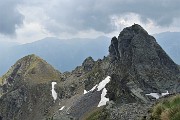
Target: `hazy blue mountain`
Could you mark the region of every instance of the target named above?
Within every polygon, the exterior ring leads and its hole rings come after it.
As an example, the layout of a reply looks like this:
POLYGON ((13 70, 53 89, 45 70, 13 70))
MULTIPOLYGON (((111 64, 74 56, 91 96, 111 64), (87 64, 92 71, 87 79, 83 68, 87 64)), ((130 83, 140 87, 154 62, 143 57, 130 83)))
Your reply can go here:
POLYGON ((180 32, 166 32, 162 33, 154 35, 158 42, 162 47, 174 61, 175 62, 178 64, 180 64, 180 32))
POLYGON ((19 59, 26 55, 31 54, 35 54, 41 57, 47 61, 49 63, 62 72, 66 71, 70 71, 76 67, 77 65, 81 65, 82 61, 89 56, 92 56, 95 60, 104 56, 108 54, 108 47, 110 43, 110 39, 107 37, 102 36, 95 39, 92 39, 78 38, 66 40, 66 39, 48 38, 47 38, 31 43, 9 47, 3 52, 0 53, 1 58, 0 59, 0 75, 4 74, 9 68, 12 65, 19 59))
POLYGON ((15 62, 13 58, 12 57, 8 57, 9 55, 8 56, 10 48, 12 48, 14 46, 18 46, 19 44, 15 42, 11 42, 3 41, 0 40, 0 75, 5 72, 5 69, 7 71, 9 69, 10 65, 14 64, 12 63, 13 62, 15 62), (7 63, 10 61, 11 61, 12 58, 12 61, 11 63, 7 63))
MULTIPOLYGON (((2 42, 0 40, 0 75, 4 74, 10 67, 12 65, 19 59, 29 54, 35 54, 46 60, 49 63, 62 72, 66 71, 70 71, 76 67, 76 66, 81 64, 83 60, 89 56, 92 56, 96 61, 98 58, 102 58, 108 54, 108 49, 110 42, 111 38, 105 37, 106 36, 102 36, 95 39, 78 39, 80 38, 66 40, 68 39, 47 38, 31 43, 20 45, 16 43, 2 42)), ((166 32, 154 35, 156 39, 158 42, 162 47, 177 64, 180 64, 180 32, 166 32)))
POLYGON ((0 50, 1 52, 4 51, 4 50, 14 46, 16 46, 20 44, 16 42, 9 42, 0 40, 0 50))

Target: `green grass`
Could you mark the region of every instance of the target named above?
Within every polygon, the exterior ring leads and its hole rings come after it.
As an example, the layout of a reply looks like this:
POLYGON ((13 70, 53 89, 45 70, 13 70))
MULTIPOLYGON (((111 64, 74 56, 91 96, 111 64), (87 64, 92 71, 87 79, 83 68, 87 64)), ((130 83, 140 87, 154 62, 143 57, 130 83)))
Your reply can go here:
POLYGON ((168 99, 166 99, 154 106, 152 110, 151 120, 180 120, 180 95, 175 95, 177 96, 174 96, 168 99))
POLYGON ((2 78, 0 76, 0 85, 2 85, 2 78))
POLYGON ((104 109, 97 109, 99 110, 95 111, 88 116, 85 120, 110 120, 109 115, 109 113, 104 109))

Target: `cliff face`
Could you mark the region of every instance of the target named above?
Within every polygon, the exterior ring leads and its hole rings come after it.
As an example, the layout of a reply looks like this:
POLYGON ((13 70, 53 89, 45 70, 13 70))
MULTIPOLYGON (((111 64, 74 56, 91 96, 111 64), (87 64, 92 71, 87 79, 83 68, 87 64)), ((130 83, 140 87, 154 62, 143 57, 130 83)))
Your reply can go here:
POLYGON ((172 93, 173 92, 179 92, 180 89, 175 85, 180 83, 179 82, 179 78, 178 77, 179 71, 178 67, 172 60, 158 44, 153 36, 151 36, 139 25, 135 24, 130 27, 125 28, 119 35, 118 38, 114 37, 115 38, 112 38, 111 44, 109 48, 110 55, 109 56, 112 67, 111 69, 117 71, 113 73, 116 78, 114 79, 119 79, 119 81, 123 82, 126 86, 132 90, 131 88, 135 89, 134 88, 144 92, 144 93, 159 92, 159 93, 163 92, 167 90, 172 93))
POLYGON ((167 91, 170 93, 176 93, 180 91, 179 85, 180 77, 180 73, 178 67, 157 43, 155 39, 146 32, 140 25, 135 24, 126 28, 119 34, 118 38, 113 37, 109 49, 109 55, 101 60, 94 61, 92 57, 88 57, 83 63, 71 72, 61 73, 57 71, 50 65, 40 58, 34 55, 27 56, 19 60, 0 80, 3 84, 0 84, 0 109, 0 117, 4 120, 14 119, 23 120, 38 120, 53 119, 57 120, 88 119, 101 119, 105 120, 116 119, 140 119, 144 116, 155 99, 146 94, 157 93, 158 95, 167 91))
POLYGON ((154 67, 165 67, 169 70, 176 74, 176 73, 180 72, 179 71, 177 66, 172 60, 158 44, 153 36, 151 36, 139 25, 136 24, 132 26, 124 29, 122 29, 124 30, 120 33, 118 38, 114 37, 109 48, 110 55, 111 59, 112 62, 119 61, 118 63, 124 65, 126 65, 127 70, 126 71, 135 66, 143 66, 148 65, 154 67))

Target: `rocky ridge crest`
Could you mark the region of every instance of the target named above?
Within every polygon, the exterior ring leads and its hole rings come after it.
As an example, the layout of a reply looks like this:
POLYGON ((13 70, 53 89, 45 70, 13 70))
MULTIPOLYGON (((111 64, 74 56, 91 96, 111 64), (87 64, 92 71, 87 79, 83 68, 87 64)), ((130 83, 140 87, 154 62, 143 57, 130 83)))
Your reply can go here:
POLYGON ((135 24, 126 28, 119 34, 118 38, 113 37, 109 48, 109 55, 101 60, 94 61, 92 57, 88 57, 83 63, 71 72, 61 73, 57 71, 50 65, 40 58, 34 55, 27 56, 19 60, 2 78, 2 85, 0 85, 0 92, 2 95, 0 98, 0 107, 4 109, 0 109, 0 117, 4 120, 13 119, 17 119, 21 120, 25 119, 44 120, 50 119, 59 120, 85 119, 89 120, 93 119, 104 119, 102 120, 134 118, 138 120, 147 116, 145 112, 153 104, 154 98, 145 95, 154 92, 160 94, 167 91, 175 94, 179 92, 180 90, 179 86, 180 76, 179 68, 157 43, 154 37, 148 34, 140 25, 135 24), (108 76, 112 77, 105 87, 107 90, 107 94, 105 97, 109 99, 109 101, 106 106, 98 107, 97 106, 100 101, 103 90, 98 91, 96 87, 98 85, 108 76), (57 99, 53 100, 51 93, 51 85, 52 81, 57 83, 54 87, 57 94, 57 99), (84 94, 84 90, 88 91, 88 93, 84 94))

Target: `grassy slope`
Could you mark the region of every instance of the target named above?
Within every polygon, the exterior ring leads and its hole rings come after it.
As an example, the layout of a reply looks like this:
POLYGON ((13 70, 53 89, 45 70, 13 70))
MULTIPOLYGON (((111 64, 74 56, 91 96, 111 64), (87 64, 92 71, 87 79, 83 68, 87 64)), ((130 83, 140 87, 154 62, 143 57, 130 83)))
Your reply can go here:
POLYGON ((24 78, 31 79, 27 82, 36 83, 43 83, 54 80, 60 80, 61 78, 61 73, 56 70, 49 64, 45 61, 37 56, 33 55, 28 55, 21 59, 16 62, 16 64, 11 67, 7 73, 0 78, 0 82, 4 80, 13 74, 15 74, 12 72, 14 72, 24 78), (21 63, 21 67, 15 71, 14 71, 18 65, 20 63, 21 63))
POLYGON ((110 118, 109 117, 109 113, 106 113, 108 112, 104 109, 103 108, 103 107, 99 108, 98 108, 93 111, 92 111, 88 114, 85 116, 83 120, 109 120, 110 118))
POLYGON ((180 118, 180 96, 179 94, 174 96, 163 100, 157 104, 152 108, 152 112, 151 119, 154 120, 179 120, 180 118))

